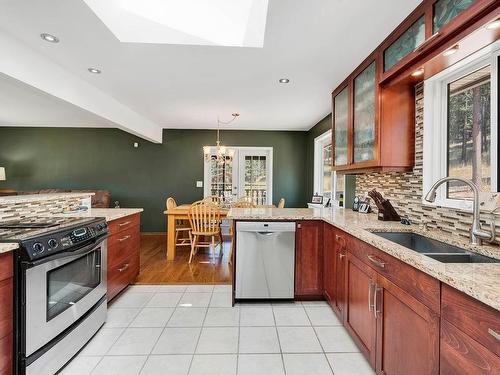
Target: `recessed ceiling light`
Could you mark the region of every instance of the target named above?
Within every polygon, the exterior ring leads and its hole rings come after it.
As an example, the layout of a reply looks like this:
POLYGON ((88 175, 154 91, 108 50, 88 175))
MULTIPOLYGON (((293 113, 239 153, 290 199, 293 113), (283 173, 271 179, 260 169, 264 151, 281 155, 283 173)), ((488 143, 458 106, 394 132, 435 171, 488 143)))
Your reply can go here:
POLYGON ((88 68, 88 71, 91 73, 96 74, 100 74, 101 72, 101 70, 96 68, 88 68))
POLYGON ((412 73, 411 72, 411 76, 416 77, 420 76, 424 74, 424 70, 425 69, 421 68, 417 70, 412 73))
POLYGON ((281 78, 280 80, 279 78, 279 83, 288 83, 291 81, 287 78, 281 78))
POLYGON ((489 30, 493 30, 499 28, 500 26, 500 19, 497 19, 489 23, 484 27, 489 30))
POLYGON ((443 52, 443 56, 448 56, 452 55, 458 51, 459 50, 459 46, 458 45, 454 45, 454 46, 443 52))
POLYGON ((44 40, 48 42, 54 43, 58 43, 59 41, 59 39, 55 36, 47 33, 43 33, 39 36, 44 40))

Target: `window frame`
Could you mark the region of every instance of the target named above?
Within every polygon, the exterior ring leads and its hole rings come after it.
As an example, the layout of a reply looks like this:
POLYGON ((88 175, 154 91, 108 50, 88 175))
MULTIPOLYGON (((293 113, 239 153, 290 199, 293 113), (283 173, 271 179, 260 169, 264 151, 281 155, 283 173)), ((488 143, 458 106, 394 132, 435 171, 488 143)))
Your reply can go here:
POLYGON ((498 119, 497 115, 498 107, 498 56, 500 56, 500 42, 496 42, 464 59, 430 78, 424 81, 424 115, 423 138, 423 185, 422 204, 426 206, 437 206, 468 211, 472 211, 473 202, 469 200, 451 199, 447 197, 446 183, 438 189, 435 202, 431 203, 424 200, 425 195, 436 181, 448 175, 448 167, 447 163, 448 153, 448 84, 488 65, 491 67, 491 106, 490 110, 491 142, 490 146, 491 164, 491 195, 498 191, 498 119))
MULTIPOLYGON (((232 196, 235 201, 240 197, 240 185, 244 176, 240 176, 241 168, 240 160, 244 155, 249 153, 254 155, 267 156, 268 190, 267 200, 268 204, 272 204, 273 200, 273 180, 274 176, 273 169, 273 157, 274 149, 273 147, 245 146, 227 146, 227 149, 233 150, 234 154, 232 164, 233 171, 232 172, 233 183, 232 184, 233 192, 232 196)), ((211 189, 210 162, 203 159, 204 178, 203 179, 203 195, 205 198, 211 195, 211 189)), ((216 146, 210 146, 210 155, 215 157, 217 148, 216 146)))
MULTIPOLYGON (((323 186, 323 178, 324 174, 323 165, 323 147, 329 143, 333 148, 332 137, 332 131, 331 129, 318 136, 314 140, 314 175, 313 194, 318 194, 324 196, 323 186)), ((332 189, 330 198, 334 197, 334 184, 333 186, 334 179, 333 177, 336 172, 332 171, 330 178, 331 178, 331 183, 332 189)), ((332 162, 333 165, 333 159, 332 162)))

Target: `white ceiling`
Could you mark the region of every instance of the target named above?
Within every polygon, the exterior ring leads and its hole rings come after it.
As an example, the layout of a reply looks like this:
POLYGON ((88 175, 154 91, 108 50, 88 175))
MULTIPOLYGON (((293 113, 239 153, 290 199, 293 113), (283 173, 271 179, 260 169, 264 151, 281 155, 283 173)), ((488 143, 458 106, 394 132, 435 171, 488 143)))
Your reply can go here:
POLYGON ((72 104, 55 97, 15 79, 0 73, 0 122, 1 126, 34 126, 73 127, 117 127, 117 125, 88 111, 82 109, 72 104))
MULTIPOLYGON (((83 0, 1 0, 0 5, 0 23, 6 42, 2 45, 2 33, 0 28, 0 46, 3 55, 13 60, 22 54, 9 53, 9 49, 15 49, 14 42, 47 62, 45 73, 52 78, 42 82, 31 73, 37 69, 34 59, 24 59, 16 64, 12 61, 2 70, 2 58, 0 62, 0 72, 15 77, 59 97, 60 90, 52 90, 51 84, 67 85, 64 100, 98 114, 141 136, 141 126, 149 132, 143 137, 158 141, 154 126, 166 128, 214 128, 218 114, 224 120, 229 120, 232 112, 241 112, 240 118, 229 127, 233 129, 294 130, 307 130, 330 112, 330 92, 421 2, 417 0, 270 0, 263 48, 127 43, 120 42, 87 5, 83 0), (38 35, 44 32, 56 35, 61 41, 57 44, 46 43, 38 35), (71 85, 79 83, 89 88, 87 97, 71 85), (127 109, 127 118, 117 118, 119 105, 127 109), (88 67, 97 67, 102 70, 102 75, 88 74, 88 67), (115 106, 116 112, 106 111, 107 100, 115 106), (284 77, 290 78, 290 84, 279 84, 278 79, 284 77), (91 93, 90 88, 99 94, 99 104, 91 93), (58 80, 57 76, 62 74, 61 67, 66 75, 64 80, 58 80)), ((15 121, 15 114, 11 113, 11 121, 15 121)), ((5 89, 0 81, 0 91, 5 89)))

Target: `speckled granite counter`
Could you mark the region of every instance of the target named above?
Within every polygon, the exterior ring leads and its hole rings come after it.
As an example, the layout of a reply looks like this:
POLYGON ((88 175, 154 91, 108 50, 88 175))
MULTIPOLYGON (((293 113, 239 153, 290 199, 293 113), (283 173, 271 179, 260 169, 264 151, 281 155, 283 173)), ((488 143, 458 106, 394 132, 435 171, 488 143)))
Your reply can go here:
POLYGON ((91 210, 73 213, 59 214, 55 216, 62 217, 104 217, 107 222, 115 220, 131 215, 138 213, 143 212, 143 208, 92 208, 91 210))
POLYGON ((0 254, 4 253, 9 252, 18 248, 19 247, 17 243, 0 243, 0 254))
POLYGON ((476 263, 472 264, 442 263, 378 236, 371 232, 384 231, 397 231, 418 233, 434 239, 449 243, 481 254, 500 259, 500 246, 470 246, 466 239, 457 238, 432 230, 422 230, 416 225, 403 225, 397 222, 386 222, 378 221, 375 214, 360 214, 351 210, 337 209, 329 209, 257 208, 253 209, 245 208, 234 208, 228 214, 228 218, 238 220, 322 220, 383 251, 465 293, 500 311, 500 263, 476 263))

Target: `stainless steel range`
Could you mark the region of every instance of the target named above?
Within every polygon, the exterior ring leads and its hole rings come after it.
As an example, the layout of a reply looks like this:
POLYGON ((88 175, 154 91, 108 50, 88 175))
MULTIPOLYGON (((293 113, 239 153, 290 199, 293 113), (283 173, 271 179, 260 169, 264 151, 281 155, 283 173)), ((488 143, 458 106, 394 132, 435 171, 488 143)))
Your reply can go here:
POLYGON ((15 256, 15 313, 15 374, 53 375, 70 360, 91 338, 105 322, 107 305, 106 294, 107 242, 108 231, 106 221, 100 218, 57 218, 38 220, 28 222, 0 223, 0 241, 9 242, 17 241, 20 245, 15 256))

